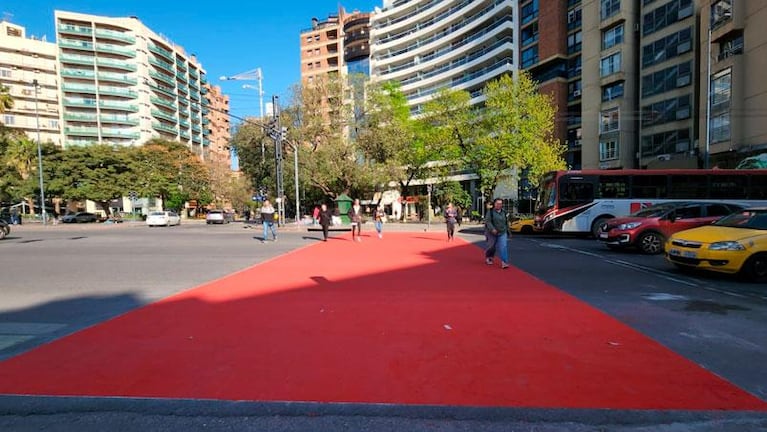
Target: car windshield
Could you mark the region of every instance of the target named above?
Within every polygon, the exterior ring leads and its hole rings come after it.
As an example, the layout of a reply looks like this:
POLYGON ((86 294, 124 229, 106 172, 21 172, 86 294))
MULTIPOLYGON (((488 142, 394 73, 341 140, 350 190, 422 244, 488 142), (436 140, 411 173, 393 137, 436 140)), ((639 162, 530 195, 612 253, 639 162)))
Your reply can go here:
POLYGON ((656 217, 660 217, 667 213, 673 207, 666 205, 659 206, 652 206, 638 211, 632 214, 632 216, 639 217, 651 218, 656 217))
POLYGON ((767 210, 743 210, 734 213, 721 219, 713 224, 717 226, 752 229, 767 230, 767 210))

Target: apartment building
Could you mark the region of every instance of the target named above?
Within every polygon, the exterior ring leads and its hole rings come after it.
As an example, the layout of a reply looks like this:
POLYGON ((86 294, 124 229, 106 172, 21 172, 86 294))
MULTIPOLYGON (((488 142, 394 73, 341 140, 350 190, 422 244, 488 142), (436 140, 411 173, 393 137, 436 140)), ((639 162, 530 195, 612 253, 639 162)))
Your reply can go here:
POLYGON ((359 74, 370 75, 370 14, 357 11, 351 13, 347 13, 341 8, 340 14, 343 25, 343 50, 344 62, 347 74, 359 74))
POLYGON ((122 146, 139 145, 154 137, 184 142, 204 160, 210 143, 210 131, 202 122, 210 113, 207 95, 205 71, 195 57, 186 53, 183 48, 148 28, 135 17, 114 18, 60 11, 55 11, 63 120, 62 141, 65 146, 94 144, 98 142, 122 146))
POLYGON ((206 84, 207 96, 210 101, 210 112, 208 116, 203 118, 203 127, 208 128, 209 132, 210 146, 209 145, 211 159, 218 162, 231 164, 230 140, 231 138, 229 108, 229 96, 223 94, 220 87, 206 84))
POLYGON ((395 80, 401 83, 401 89, 406 96, 412 113, 420 113, 423 106, 439 89, 448 88, 466 90, 471 94, 471 104, 479 104, 485 99, 481 92, 486 83, 516 69, 514 41, 517 30, 514 19, 514 10, 518 0, 384 0, 382 9, 375 11, 371 18, 371 79, 379 81, 395 80))
POLYGON ((762 32, 767 24, 767 2, 746 0, 704 0, 700 10, 699 49, 702 58, 699 79, 700 97, 697 107, 703 120, 699 126, 699 152, 710 167, 731 168, 746 157, 767 153, 767 82, 764 78, 764 72, 767 68, 767 33, 762 32))
POLYGON ((574 169, 581 169, 582 127, 581 121, 582 81, 582 54, 583 40, 581 0, 522 0, 519 4, 520 29, 519 46, 521 59, 520 67, 528 71, 533 79, 539 83, 540 91, 551 96, 556 107, 554 136, 568 148, 564 156, 568 166, 574 169))
POLYGON ((333 14, 323 21, 313 17, 311 27, 301 31, 300 35, 301 61, 301 73, 302 83, 311 84, 319 76, 324 76, 330 74, 339 74, 343 63, 343 55, 341 34, 343 30, 338 14, 333 14))
POLYGON ((60 146, 60 128, 58 77, 56 57, 57 50, 56 45, 42 38, 28 37, 24 27, 5 21, 0 21, 0 84, 8 88, 15 105, 3 114, 0 120, 5 126, 21 130, 27 134, 30 139, 42 142, 52 142, 60 146))

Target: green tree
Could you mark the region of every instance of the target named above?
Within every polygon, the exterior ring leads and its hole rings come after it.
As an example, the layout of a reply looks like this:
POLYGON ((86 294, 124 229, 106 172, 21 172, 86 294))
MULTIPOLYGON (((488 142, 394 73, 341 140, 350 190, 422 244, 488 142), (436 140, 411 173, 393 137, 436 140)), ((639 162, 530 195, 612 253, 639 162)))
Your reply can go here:
POLYGON ((488 200, 502 175, 508 175, 510 168, 528 169, 531 181, 537 181, 538 177, 545 171, 565 168, 563 156, 565 149, 553 136, 554 129, 555 109, 550 96, 539 93, 537 83, 532 80, 527 72, 520 71, 516 79, 506 75, 487 84, 485 91, 486 100, 482 120, 483 132, 470 141, 463 152, 463 156, 468 165, 479 175, 483 193, 488 200))

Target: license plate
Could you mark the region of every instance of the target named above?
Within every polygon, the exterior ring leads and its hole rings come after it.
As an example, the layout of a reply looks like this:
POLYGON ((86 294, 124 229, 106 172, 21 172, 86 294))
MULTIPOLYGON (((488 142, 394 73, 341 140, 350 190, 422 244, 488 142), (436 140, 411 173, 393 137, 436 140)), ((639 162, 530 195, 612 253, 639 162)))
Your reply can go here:
POLYGON ((599 234, 599 238, 602 239, 607 239, 608 237, 608 233, 606 232, 602 232, 599 234))
POLYGON ((679 256, 689 258, 694 258, 698 257, 696 252, 688 251, 684 251, 677 249, 673 248, 669 250, 669 255, 679 256))

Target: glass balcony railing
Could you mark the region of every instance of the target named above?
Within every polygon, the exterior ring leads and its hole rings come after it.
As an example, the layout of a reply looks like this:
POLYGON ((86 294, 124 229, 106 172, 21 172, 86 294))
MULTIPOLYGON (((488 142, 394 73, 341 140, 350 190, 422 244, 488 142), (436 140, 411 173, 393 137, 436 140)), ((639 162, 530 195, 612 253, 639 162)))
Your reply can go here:
POLYGON ((89 27, 80 26, 69 24, 58 24, 58 31, 61 33, 75 34, 84 35, 92 35, 93 29, 89 27))
POLYGON ((69 98, 65 97, 63 101, 64 106, 71 107, 77 107, 96 108, 97 104, 96 99, 73 98, 69 98))
POLYGON ((178 102, 179 100, 179 103, 185 106, 189 106, 189 100, 185 97, 181 96, 183 97, 179 97, 178 102))
POLYGON ((99 136, 99 127, 65 127, 65 134, 68 135, 91 136, 99 136))
POLYGON ((96 122, 98 117, 94 114, 82 113, 64 113, 64 120, 70 121, 91 122, 96 122))
POLYGON ((180 109, 179 111, 181 116, 185 117, 185 118, 189 117, 190 111, 187 109, 180 109))
POLYGON ((61 75, 65 77, 84 78, 88 78, 92 79, 95 78, 95 73, 91 70, 69 69, 61 69, 61 75))
POLYGON ((79 55, 75 54, 61 53, 59 57, 63 63, 70 63, 88 65, 93 65, 95 60, 94 56, 79 55))
POLYGON ((157 109, 152 109, 151 111, 152 115, 158 118, 164 119, 169 121, 175 124, 177 122, 177 118, 174 116, 157 109))
POLYGON ((100 101, 99 105, 102 109, 121 110, 123 111, 138 112, 138 107, 137 105, 119 101, 100 101))
POLYGON ((185 129, 190 127, 190 123, 186 120, 180 120, 180 122, 179 122, 182 127, 185 128, 185 129))
POLYGON ((190 136, 189 132, 185 131, 182 130, 180 133, 181 137, 189 140, 190 136))
POLYGON ((99 86, 99 94, 119 96, 134 98, 138 95, 136 91, 130 89, 118 87, 113 87, 99 86))
POLYGON ((194 92, 190 93, 190 99, 197 101, 200 101, 200 97, 199 94, 198 94, 194 92))
POLYGON ((165 74, 156 71, 150 70, 149 73, 150 76, 157 79, 162 81, 170 85, 174 85, 174 81, 172 78, 165 74))
POLYGON ((199 126, 195 125, 193 125, 192 128, 193 131, 197 133, 201 133, 201 128, 199 126))
POLYGON ((125 115, 100 115, 99 118, 102 124, 105 123, 110 123, 123 124, 137 126, 139 123, 138 119, 133 119, 125 115))
POLYGON ((98 75, 99 80, 102 81, 118 82, 136 85, 138 81, 137 78, 132 77, 122 74, 113 73, 105 72, 100 72, 98 75))
MULTIPOLYGON (((173 53, 170 51, 166 49, 156 45, 152 43, 149 43, 148 46, 150 51, 164 56, 169 59, 173 59, 173 53)), ((172 64, 171 67, 172 69, 172 64)))
POLYGON ((59 47, 66 48, 84 50, 89 51, 93 51, 94 48, 93 43, 85 41, 76 40, 68 39, 60 39, 58 42, 59 47))
POLYGON ((136 40, 135 37, 129 34, 117 31, 106 29, 99 29, 97 28, 95 33, 97 37, 101 38, 105 38, 127 42, 131 43, 135 43, 136 40))
POLYGON ((191 79, 198 80, 199 78, 199 74, 193 69, 189 69, 189 76, 193 78, 191 79))
POLYGON ((162 131, 176 135, 178 134, 178 130, 174 127, 169 126, 161 123, 159 122, 154 122, 153 121, 152 126, 154 129, 162 131))
POLYGON ((188 94, 189 92, 189 87, 183 84, 178 84, 178 89, 184 93, 188 94))
POLYGON ((150 98, 151 102, 160 105, 173 109, 175 112, 176 106, 175 101, 171 101, 163 98, 153 96, 151 97, 150 98))
POLYGON ((173 88, 169 87, 160 84, 158 85, 150 87, 154 90, 161 92, 166 95, 174 98, 175 100, 175 92, 173 88))
POLYGON ((90 140, 85 139, 85 140, 65 140, 66 146, 77 146, 79 147, 93 145, 99 143, 95 140, 90 140))
POLYGON ((140 133, 132 131, 128 129, 102 128, 101 129, 101 135, 106 137, 127 138, 137 139, 140 137, 140 133))
POLYGON ((101 44, 96 44, 96 51, 104 52, 121 55, 129 57, 136 57, 136 50, 128 48, 117 45, 107 44, 103 44, 99 43, 101 44))
POLYGON ((149 59, 149 63, 164 69, 169 72, 173 74, 174 73, 173 66, 172 64, 166 61, 164 61, 156 57, 150 57, 149 59))
POLYGON ((100 66, 116 68, 135 72, 137 70, 137 66, 135 64, 127 63, 127 62, 114 59, 102 58, 97 58, 97 64, 100 66))
POLYGON ((78 84, 62 83, 62 89, 66 92, 70 92, 87 93, 96 94, 96 89, 95 85, 78 84))
POLYGON ((207 118, 203 118, 202 120, 202 124, 205 125, 209 124, 210 122, 211 121, 207 118))
POLYGON ((206 138, 205 137, 202 141, 203 146, 209 146, 210 144, 210 140, 206 138))

